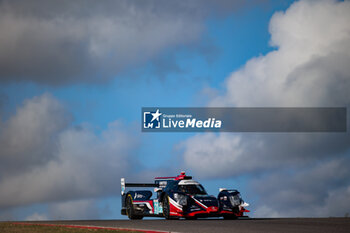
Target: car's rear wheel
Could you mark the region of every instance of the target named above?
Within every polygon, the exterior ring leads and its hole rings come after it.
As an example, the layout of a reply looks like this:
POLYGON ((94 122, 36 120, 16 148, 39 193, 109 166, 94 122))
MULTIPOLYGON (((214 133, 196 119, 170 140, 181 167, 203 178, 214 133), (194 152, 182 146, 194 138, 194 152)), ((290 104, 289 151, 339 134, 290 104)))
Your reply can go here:
POLYGON ((166 195, 165 194, 162 201, 163 213, 164 217, 168 220, 172 220, 179 219, 178 217, 174 217, 170 215, 170 210, 169 197, 166 195))
POLYGON ((126 199, 126 213, 129 219, 133 220, 137 219, 141 219, 144 217, 140 215, 136 215, 135 212, 135 211, 133 207, 132 200, 132 196, 129 194, 126 199))

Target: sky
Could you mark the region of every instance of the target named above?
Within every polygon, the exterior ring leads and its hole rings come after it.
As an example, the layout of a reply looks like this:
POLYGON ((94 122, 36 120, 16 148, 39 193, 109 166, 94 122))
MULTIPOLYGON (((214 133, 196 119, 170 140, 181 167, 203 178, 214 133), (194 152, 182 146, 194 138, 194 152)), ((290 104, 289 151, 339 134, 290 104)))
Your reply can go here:
POLYGON ((350 134, 346 133, 141 133, 141 107, 349 107, 350 101, 350 2, 330 0, 274 1, 270 0, 228 1, 193 0, 189 1, 123 1, 10 1, 2 0, 0 4, 0 220, 93 219, 124 219, 120 214, 120 178, 125 177, 127 181, 150 182, 156 176, 173 176, 184 170, 204 185, 210 194, 216 195, 220 187, 237 188, 250 207, 252 217, 317 217, 344 216, 350 212, 350 134))

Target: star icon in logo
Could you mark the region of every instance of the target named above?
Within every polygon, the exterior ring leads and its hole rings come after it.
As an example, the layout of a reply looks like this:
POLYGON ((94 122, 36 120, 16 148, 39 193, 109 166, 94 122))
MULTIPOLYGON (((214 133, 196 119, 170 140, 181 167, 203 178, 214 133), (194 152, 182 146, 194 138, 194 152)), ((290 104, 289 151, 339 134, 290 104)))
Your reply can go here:
POLYGON ((161 113, 159 113, 159 109, 156 109, 158 110, 154 113, 151 113, 153 117, 152 118, 151 122, 153 122, 155 120, 159 121, 159 116, 163 114, 161 113))

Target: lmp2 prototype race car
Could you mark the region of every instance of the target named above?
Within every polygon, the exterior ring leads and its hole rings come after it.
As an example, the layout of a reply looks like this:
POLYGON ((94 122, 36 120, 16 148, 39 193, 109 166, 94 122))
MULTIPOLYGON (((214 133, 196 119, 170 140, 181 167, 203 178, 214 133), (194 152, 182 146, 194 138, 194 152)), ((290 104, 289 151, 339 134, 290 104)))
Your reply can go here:
POLYGON ((212 195, 208 195, 202 185, 196 181, 192 180, 192 176, 188 176, 182 171, 181 174, 175 177, 156 177, 154 183, 126 183, 124 178, 121 178, 121 186, 122 204, 121 215, 127 215, 129 219, 141 219, 146 216, 151 217, 164 217, 167 219, 177 219, 182 218, 191 219, 195 219, 199 217, 222 217, 225 219, 235 219, 239 217, 243 217, 245 212, 251 212, 245 209, 249 204, 243 201, 238 191, 233 189, 225 189, 221 188, 217 198, 212 195), (157 197, 152 199, 152 191, 148 190, 140 190, 126 191, 126 187, 153 187, 157 197))

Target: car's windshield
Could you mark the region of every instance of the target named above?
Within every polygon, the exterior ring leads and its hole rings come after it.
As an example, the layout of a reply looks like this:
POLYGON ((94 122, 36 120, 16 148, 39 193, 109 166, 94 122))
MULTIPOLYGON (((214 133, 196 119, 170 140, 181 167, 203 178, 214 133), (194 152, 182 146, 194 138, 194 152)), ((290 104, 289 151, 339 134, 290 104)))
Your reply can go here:
POLYGON ((202 185, 196 185, 192 184, 190 185, 179 185, 178 187, 179 191, 190 194, 200 194, 204 195, 207 194, 205 190, 202 185))

